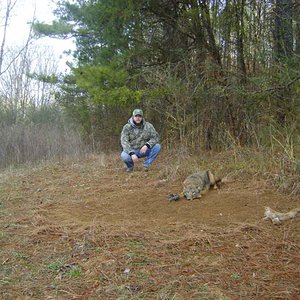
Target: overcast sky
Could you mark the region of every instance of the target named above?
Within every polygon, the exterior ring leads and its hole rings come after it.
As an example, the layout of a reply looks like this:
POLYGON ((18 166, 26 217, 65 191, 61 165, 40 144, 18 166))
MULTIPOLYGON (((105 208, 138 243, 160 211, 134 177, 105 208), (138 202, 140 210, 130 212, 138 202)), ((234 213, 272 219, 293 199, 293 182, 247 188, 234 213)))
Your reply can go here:
MULTIPOLYGON (((31 26, 27 23, 32 21, 34 16, 39 21, 47 23, 51 23, 55 18, 52 12, 56 8, 55 4, 56 0, 16 0, 17 4, 12 13, 8 32, 7 37, 7 45, 22 45, 27 39, 30 27, 31 26)), ((36 43, 48 47, 52 47, 56 54, 58 58, 62 55, 60 62, 63 66, 67 58, 63 55, 63 51, 75 48, 74 43, 70 40, 61 40, 50 38, 42 38, 36 43)), ((5 0, 0 0, 1 2, 5 0)))

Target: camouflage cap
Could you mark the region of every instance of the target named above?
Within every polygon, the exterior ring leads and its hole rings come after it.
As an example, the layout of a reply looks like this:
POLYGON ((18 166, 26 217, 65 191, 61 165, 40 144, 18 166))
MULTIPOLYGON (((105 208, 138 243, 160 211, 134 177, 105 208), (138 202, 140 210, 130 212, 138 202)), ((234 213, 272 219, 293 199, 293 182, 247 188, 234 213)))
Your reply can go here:
POLYGON ((139 115, 143 116, 143 111, 140 109, 134 109, 133 112, 132 116, 133 115, 134 116, 139 115))

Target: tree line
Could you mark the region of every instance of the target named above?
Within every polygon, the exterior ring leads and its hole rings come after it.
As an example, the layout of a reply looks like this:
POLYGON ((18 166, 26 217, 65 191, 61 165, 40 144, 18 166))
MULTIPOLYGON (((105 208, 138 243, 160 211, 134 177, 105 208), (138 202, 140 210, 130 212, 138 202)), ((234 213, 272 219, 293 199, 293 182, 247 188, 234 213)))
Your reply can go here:
POLYGON ((192 147, 204 147, 208 149, 219 149, 234 143, 243 144, 265 144, 268 133, 281 127, 289 127, 298 130, 299 106, 299 67, 300 41, 299 16, 300 4, 296 1, 287 0, 267 1, 240 0, 214 1, 185 0, 143 1, 99 1, 83 1, 63 2, 57 7, 56 14, 59 19, 51 24, 35 23, 35 31, 51 36, 62 37, 73 36, 76 40, 75 62, 71 74, 63 83, 59 101, 81 122, 87 135, 92 135, 104 139, 117 136, 118 130, 134 106, 144 107, 148 116, 157 124, 167 145, 171 147, 177 142, 192 147))
POLYGON ((73 53, 73 62, 69 65, 72 71, 62 78, 57 78, 59 88, 54 97, 68 117, 79 125, 86 141, 115 149, 119 146, 119 131, 134 107, 144 108, 147 117, 155 124, 166 146, 172 148, 178 144, 195 149, 206 149, 221 150, 235 145, 260 146, 271 146, 276 139, 281 144, 289 138, 297 139, 299 135, 300 23, 300 4, 295 0, 143 0, 78 0, 58 2, 55 12, 57 19, 50 24, 34 21, 33 28, 36 36, 47 36, 63 39, 73 37, 76 41, 76 49, 73 53))

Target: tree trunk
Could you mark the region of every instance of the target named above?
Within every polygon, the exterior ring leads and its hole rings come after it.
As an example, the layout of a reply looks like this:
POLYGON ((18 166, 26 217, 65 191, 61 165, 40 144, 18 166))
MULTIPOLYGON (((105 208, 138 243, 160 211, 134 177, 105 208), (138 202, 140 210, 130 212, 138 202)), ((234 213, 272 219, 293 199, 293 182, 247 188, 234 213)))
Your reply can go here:
POLYGON ((244 54, 244 12, 245 0, 240 0, 242 1, 235 1, 235 13, 236 21, 237 35, 236 40, 237 60, 237 69, 240 77, 240 81, 241 83, 245 82, 246 78, 246 68, 244 54))
POLYGON ((201 4, 203 19, 203 23, 207 32, 207 43, 206 43, 208 51, 210 55, 213 59, 216 64, 220 66, 221 66, 221 60, 219 50, 216 44, 210 17, 210 13, 209 8, 207 4, 207 1, 202 1, 201 4))
POLYGON ((276 60, 280 61, 281 59, 291 57, 293 50, 293 38, 292 15, 292 0, 276 0, 275 6, 274 31, 274 52, 276 60))
POLYGON ((298 4, 294 6, 294 13, 295 27, 295 54, 298 55, 300 54, 300 4, 298 4))

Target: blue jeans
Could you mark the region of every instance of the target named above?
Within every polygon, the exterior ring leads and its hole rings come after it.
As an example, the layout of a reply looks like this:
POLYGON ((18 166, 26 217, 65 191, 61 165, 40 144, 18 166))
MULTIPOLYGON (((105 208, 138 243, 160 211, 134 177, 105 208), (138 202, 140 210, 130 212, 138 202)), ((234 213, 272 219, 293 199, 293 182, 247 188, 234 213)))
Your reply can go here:
MULTIPOLYGON (((140 158, 146 158, 144 161, 144 167, 149 167, 157 157, 161 149, 161 148, 160 144, 155 144, 151 149, 147 149, 146 153, 142 154, 140 151, 140 149, 134 150, 134 153, 140 158)), ((122 161, 125 163, 128 169, 133 169, 134 163, 130 155, 127 153, 123 151, 122 150, 121 157, 122 161)))

